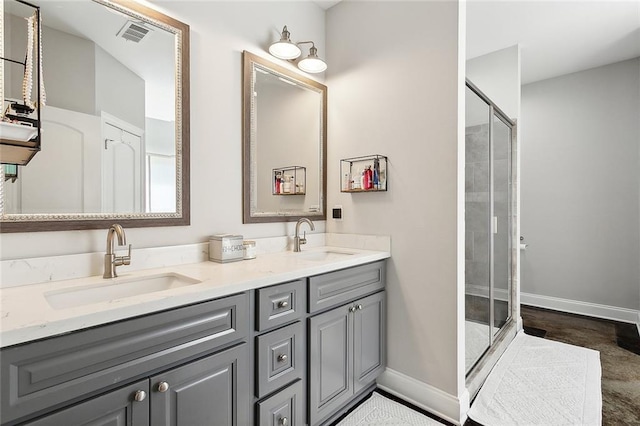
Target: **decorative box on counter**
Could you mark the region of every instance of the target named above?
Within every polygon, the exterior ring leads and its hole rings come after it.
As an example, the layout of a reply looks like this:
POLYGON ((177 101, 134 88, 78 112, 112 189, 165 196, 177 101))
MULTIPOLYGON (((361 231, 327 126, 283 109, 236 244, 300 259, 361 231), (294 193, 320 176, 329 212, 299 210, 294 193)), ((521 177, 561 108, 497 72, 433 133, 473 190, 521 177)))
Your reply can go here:
POLYGON ((301 166, 288 166, 280 168, 273 169, 272 173, 273 185, 273 195, 305 195, 306 179, 306 168, 301 166))
POLYGON ((370 192, 387 191, 388 179, 388 157, 376 154, 372 155, 342 159, 340 162, 341 184, 341 192, 370 192))
POLYGON ((221 234, 210 236, 209 243, 209 260, 217 262, 224 263, 243 260, 244 254, 243 235, 221 234))

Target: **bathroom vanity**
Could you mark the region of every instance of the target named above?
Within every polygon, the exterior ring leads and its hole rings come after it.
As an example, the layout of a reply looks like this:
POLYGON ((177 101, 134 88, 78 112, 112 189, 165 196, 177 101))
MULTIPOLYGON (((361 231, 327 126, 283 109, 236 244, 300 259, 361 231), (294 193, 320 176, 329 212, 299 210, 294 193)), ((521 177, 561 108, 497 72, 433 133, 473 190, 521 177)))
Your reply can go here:
MULTIPOLYGON (((91 316, 84 313, 85 306, 59 310, 58 330, 64 329, 66 323, 75 325, 65 333, 20 341, 18 331, 2 327, 3 342, 16 342, 1 349, 1 424, 57 425, 90 424, 108 422, 130 425, 320 425, 332 420, 371 389, 385 364, 385 259, 389 253, 360 251, 356 254, 333 259, 324 251, 306 251, 307 258, 294 256, 297 252, 267 255, 243 265, 205 263, 172 268, 181 273, 200 274, 201 284, 171 290, 175 298, 157 297, 151 302, 138 301, 147 314, 103 322, 116 308, 105 307, 110 303, 92 304, 102 324, 91 324, 91 316), (180 305, 166 308, 167 299, 173 299, 180 305), (73 312, 83 317, 74 320, 73 312)), ((24 325, 25 329, 38 328, 38 324, 24 325)))

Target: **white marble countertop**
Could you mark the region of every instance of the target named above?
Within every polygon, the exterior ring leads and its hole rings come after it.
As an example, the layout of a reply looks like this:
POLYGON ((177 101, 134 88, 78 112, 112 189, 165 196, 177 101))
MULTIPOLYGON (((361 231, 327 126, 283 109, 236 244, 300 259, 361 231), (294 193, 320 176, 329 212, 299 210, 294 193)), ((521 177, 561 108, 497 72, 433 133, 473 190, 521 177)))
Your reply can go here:
POLYGON ((95 276, 0 289, 0 347, 5 347, 115 321, 263 287, 384 259, 390 257, 390 252, 334 247, 316 247, 299 253, 285 252, 262 254, 255 259, 223 264, 212 262, 203 262, 127 272, 126 267, 118 267, 119 277, 108 280, 95 276), (202 282, 191 285, 68 308, 54 309, 47 300, 47 294, 71 292, 80 288, 104 286, 107 281, 111 284, 164 273, 174 273, 183 275, 202 282), (322 251, 347 252, 351 255, 328 255, 323 259, 322 251), (319 258, 309 259, 313 252, 320 252, 319 258))

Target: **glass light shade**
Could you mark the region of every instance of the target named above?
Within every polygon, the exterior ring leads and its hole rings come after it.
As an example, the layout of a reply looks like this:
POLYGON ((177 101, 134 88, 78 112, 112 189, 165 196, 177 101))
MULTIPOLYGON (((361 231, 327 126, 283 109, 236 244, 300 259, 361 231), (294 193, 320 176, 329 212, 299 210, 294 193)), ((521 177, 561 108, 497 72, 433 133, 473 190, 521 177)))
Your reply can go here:
POLYGON ((298 66, 301 70, 310 73, 319 73, 325 71, 327 68, 327 64, 322 60, 316 56, 309 55, 309 56, 299 61, 298 66))
POLYGON ((289 60, 298 58, 301 54, 301 50, 298 46, 291 42, 286 40, 280 40, 273 43, 269 48, 269 52, 274 56, 281 59, 289 60))

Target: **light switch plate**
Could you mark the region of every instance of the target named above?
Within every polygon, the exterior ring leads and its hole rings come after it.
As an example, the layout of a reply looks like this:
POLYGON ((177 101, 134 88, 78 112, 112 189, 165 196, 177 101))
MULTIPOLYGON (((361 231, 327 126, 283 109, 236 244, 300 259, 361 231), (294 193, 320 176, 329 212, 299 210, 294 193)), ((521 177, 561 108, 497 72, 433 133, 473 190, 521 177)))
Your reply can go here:
POLYGON ((332 217, 334 220, 341 221, 343 220, 343 213, 342 206, 340 205, 335 205, 332 210, 332 217))

